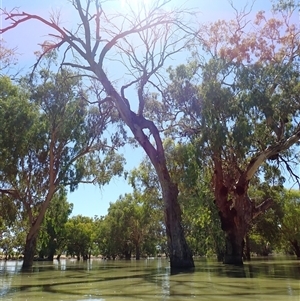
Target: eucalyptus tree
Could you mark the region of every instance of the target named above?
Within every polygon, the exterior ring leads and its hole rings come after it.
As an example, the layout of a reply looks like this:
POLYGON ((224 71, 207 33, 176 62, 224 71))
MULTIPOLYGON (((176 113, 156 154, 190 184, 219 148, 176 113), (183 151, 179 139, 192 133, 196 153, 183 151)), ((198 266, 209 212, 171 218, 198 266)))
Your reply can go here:
POLYGON ((192 14, 187 14, 182 7, 176 10, 169 8, 170 4, 168 0, 155 0, 148 5, 123 7, 121 11, 113 12, 111 1, 89 0, 85 1, 73 0, 70 2, 75 10, 74 18, 76 18, 77 24, 74 28, 65 28, 62 24, 59 15, 52 15, 48 20, 41 16, 15 10, 11 11, 3 9, 2 12, 7 22, 0 31, 2 34, 28 21, 37 21, 46 26, 52 31, 47 42, 43 44, 42 56, 53 49, 65 49, 63 64, 83 71, 88 75, 95 77, 103 87, 104 96, 100 95, 99 105, 111 103, 117 108, 121 118, 130 130, 134 138, 147 154, 156 171, 161 186, 164 204, 166 231, 168 239, 171 268, 189 268, 194 266, 192 255, 186 242, 181 224, 181 215, 178 200, 178 189, 176 184, 172 182, 166 164, 165 156, 160 133, 152 120, 147 119, 144 115, 144 111, 147 93, 151 86, 161 93, 160 86, 164 79, 159 72, 169 58, 184 49, 190 36, 188 27, 184 23, 185 18, 191 18, 192 14), (119 77, 113 78, 113 70, 118 70, 119 77), (137 92, 135 97, 131 96, 132 90, 137 92), (125 81, 121 79, 125 76, 125 81))
POLYGON ((156 246, 159 244, 160 240, 159 230, 162 222, 162 215, 160 220, 157 210, 151 206, 150 195, 142 194, 137 191, 133 193, 118 197, 120 198, 114 203, 110 204, 108 211, 108 213, 101 222, 104 230, 106 231, 100 231, 97 236, 97 240, 102 247, 102 255, 114 258, 117 256, 123 257, 126 259, 131 259, 133 253, 138 261, 142 254, 154 255, 156 252, 156 246))
POLYGON ((65 226, 66 238, 65 236, 66 246, 66 250, 68 255, 76 256, 79 261, 81 257, 85 260, 89 259, 91 255, 93 247, 94 239, 94 222, 93 218, 88 217, 80 215, 78 215, 70 218, 67 222, 65 226))
POLYGON ((115 135, 109 142, 109 137, 104 137, 103 133, 114 120, 110 107, 88 106, 81 83, 80 78, 75 74, 66 69, 62 69, 56 74, 46 69, 41 68, 34 76, 29 86, 22 83, 24 87, 22 91, 10 83, 6 90, 1 90, 1 106, 0 117, 2 126, 1 145, 1 156, 4 160, 0 164, 0 188, 2 193, 18 204, 26 216, 29 228, 25 242, 23 266, 25 268, 32 266, 38 236, 46 211, 55 193, 63 187, 69 187, 71 191, 75 190, 81 182, 103 185, 107 183, 113 175, 121 173, 123 160, 115 151, 115 135), (11 90, 14 90, 16 94, 11 97, 11 90))
POLYGON ((282 242, 286 249, 288 250, 287 243, 299 260, 300 258, 300 194, 299 190, 286 190, 280 195, 284 199, 283 210, 283 216, 281 224, 278 225, 278 229, 282 236, 282 242))
POLYGON ((211 176, 211 171, 206 164, 205 160, 199 161, 199 151, 195 145, 191 143, 177 143, 170 139, 166 139, 164 143, 167 155, 167 160, 171 175, 174 180, 178 184, 180 192, 179 199, 183 212, 183 224, 186 230, 187 238, 190 243, 194 254, 203 255, 217 255, 218 259, 222 258, 224 251, 224 236, 221 230, 218 212, 215 207, 213 202, 214 198, 211 188, 210 178, 211 176))
POLYGON ((67 199, 67 195, 66 190, 62 189, 54 195, 49 207, 46 212, 41 228, 38 238, 38 245, 37 249, 39 256, 39 258, 43 258, 47 257, 47 259, 52 261, 54 259, 54 255, 57 255, 57 259, 59 260, 62 253, 66 249, 67 239, 66 224, 68 220, 69 216, 72 212, 73 204, 68 203, 67 199))
MULTIPOLYGON (((224 236, 221 230, 218 213, 213 203, 213 194, 211 191, 210 175, 211 173, 210 169, 200 162, 197 163, 198 157, 198 150, 192 143, 177 143, 171 139, 167 139, 163 142, 166 153, 167 164, 173 181, 177 183, 180 192, 179 197, 182 213, 182 224, 185 231, 187 240, 194 255, 216 255, 219 259, 224 253, 224 236)), ((129 177, 129 181, 135 190, 146 195, 151 195, 153 199, 151 203, 154 208, 159 208, 159 200, 161 197, 161 193, 156 174, 149 162, 145 159, 138 167, 131 171, 129 177)))
POLYGON ((226 237, 226 251, 223 263, 242 264, 243 241, 254 219, 271 206, 273 202, 271 197, 266 196, 263 200, 254 200, 248 192, 250 185, 256 182, 258 176, 268 180, 273 173, 278 175, 275 185, 282 184, 284 179, 280 174, 280 168, 286 168, 297 180, 297 176, 293 170, 293 163, 297 162, 295 148, 299 141, 300 133, 299 114, 300 110, 299 57, 300 33, 299 22, 294 22, 296 11, 287 10, 278 12, 269 18, 262 12, 258 12, 254 21, 248 18, 250 12, 245 8, 241 11, 236 10, 236 18, 231 21, 220 20, 201 27, 195 43, 198 47, 195 53, 195 60, 189 63, 169 70, 172 82, 165 94, 165 116, 170 115, 179 127, 173 134, 190 139, 199 150, 199 159, 203 158, 212 171, 211 181, 215 202, 226 237))

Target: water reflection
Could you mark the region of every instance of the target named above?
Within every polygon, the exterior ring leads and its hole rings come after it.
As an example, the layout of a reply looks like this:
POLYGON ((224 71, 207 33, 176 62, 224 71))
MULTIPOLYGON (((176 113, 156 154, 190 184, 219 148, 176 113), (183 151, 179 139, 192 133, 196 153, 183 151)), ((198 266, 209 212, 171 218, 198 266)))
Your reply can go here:
POLYGON ((282 259, 278 258, 273 259, 256 259, 244 265, 235 267, 224 265, 215 261, 208 261, 204 259, 196 261, 196 267, 194 271, 189 273, 171 273, 168 261, 164 259, 156 259, 136 261, 112 261, 92 260, 88 262, 79 262, 75 260, 65 260, 49 262, 36 262, 32 270, 25 273, 20 271, 22 262, 16 261, 0 261, 0 300, 69 300, 79 301, 140 300, 170 300, 175 301, 194 300, 229 300, 233 301, 254 300, 281 300, 300 301, 300 262, 289 258, 282 259))

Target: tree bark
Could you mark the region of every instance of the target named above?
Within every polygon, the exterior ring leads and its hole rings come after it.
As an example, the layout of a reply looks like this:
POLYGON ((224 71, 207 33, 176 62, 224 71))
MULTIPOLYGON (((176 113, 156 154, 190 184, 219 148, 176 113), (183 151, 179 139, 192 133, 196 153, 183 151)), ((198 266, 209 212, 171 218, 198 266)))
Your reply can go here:
POLYGON ((36 251, 37 239, 37 234, 33 235, 29 235, 29 233, 26 238, 26 240, 24 252, 24 256, 23 260, 22 269, 26 270, 27 269, 31 267, 32 267, 34 259, 35 251, 36 251))
POLYGON ((125 260, 131 260, 131 251, 127 250, 124 251, 125 260))
POLYGON ((189 269, 194 267, 194 263, 192 253, 186 241, 184 234, 183 228, 181 222, 181 211, 180 206, 178 202, 178 190, 176 184, 166 182, 163 186, 163 195, 165 206, 164 212, 166 229, 168 245, 168 249, 170 261, 170 265, 172 269, 189 269))
POLYGON ((228 231, 227 231, 225 236, 226 246, 224 258, 224 264, 244 265, 243 264, 243 238, 242 231, 237 231, 239 230, 235 228, 228 231))
POLYGON ((216 153, 213 158, 214 165, 215 169, 214 174, 214 186, 215 204, 218 208, 222 229, 225 233, 226 248, 223 262, 226 264, 230 264, 243 265, 243 256, 244 240, 250 228, 251 224, 255 218, 269 208, 270 208, 273 203, 272 199, 267 199, 259 205, 257 207, 254 201, 249 198, 248 193, 249 182, 251 178, 250 175, 258 168, 257 159, 252 159, 245 172, 241 172, 241 170, 236 171, 234 166, 238 165, 232 162, 232 174, 223 171, 223 161, 220 153, 216 153))
POLYGON ((140 260, 140 247, 138 243, 136 245, 136 249, 135 247, 136 251, 136 260, 140 260))
MULTIPOLYGON (((106 92, 112 99, 123 120, 127 125, 140 145, 144 150, 148 156, 156 171, 161 186, 164 204, 164 213, 170 260, 171 269, 189 269, 194 267, 194 263, 191 251, 187 244, 181 222, 181 212, 178 200, 178 188, 172 181, 168 170, 162 141, 158 129, 152 121, 147 119, 142 115, 135 114, 130 108, 126 102, 114 88, 109 80, 103 70, 99 69, 98 65, 93 68, 92 69, 101 82, 106 92), (153 136, 155 143, 151 143, 148 136, 144 133, 144 129, 147 129, 153 136)), ((142 101, 140 98, 140 104, 142 101)))

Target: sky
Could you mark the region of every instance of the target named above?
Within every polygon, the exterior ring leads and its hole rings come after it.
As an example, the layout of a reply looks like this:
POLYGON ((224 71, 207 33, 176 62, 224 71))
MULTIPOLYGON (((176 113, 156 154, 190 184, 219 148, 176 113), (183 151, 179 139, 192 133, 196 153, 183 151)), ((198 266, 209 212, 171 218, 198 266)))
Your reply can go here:
MULTIPOLYGON (((80 185, 76 191, 68 194, 68 201, 74 204, 72 215, 76 215, 80 214, 85 216, 106 215, 110 202, 116 201, 120 195, 127 193, 132 192, 132 188, 128 184, 126 180, 122 178, 115 177, 109 184, 101 188, 90 184, 80 185)), ((27 22, 3 35, 1 38, 5 40, 7 47, 16 48, 18 55, 18 66, 28 71, 35 62, 35 57, 34 52, 40 49, 39 44, 46 40, 49 33, 49 29, 36 22, 27 22)), ((62 13, 65 27, 73 22, 68 0, 42 0, 38 1, 30 0, 0 0, 0 7, 10 10, 18 6, 20 11, 24 11, 33 14, 38 14, 44 17, 48 16, 50 12, 60 9, 62 13)), ((199 17, 201 22, 211 21, 219 19, 225 19, 233 17, 233 11, 227 0, 187 0, 184 5, 186 7, 194 8, 200 11, 199 17)), ((138 166, 144 156, 143 150, 137 148, 133 149, 131 146, 127 146, 121 150, 127 161, 126 171, 138 166)), ((269 11, 271 7, 271 1, 265 0, 257 0, 252 11, 264 10, 269 11)), ((111 2, 112 9, 124 8, 124 0, 116 0, 111 2)), ((148 4, 153 0, 128 0, 135 4, 143 5, 148 4)), ((239 7, 244 6, 248 1, 235 0, 234 3, 239 7)), ((171 4, 175 6, 184 4, 182 0, 171 0, 171 4)), ((184 61, 173 61, 173 65, 184 63, 184 61)), ((4 20, 0 19, 0 26, 3 26, 4 20)))

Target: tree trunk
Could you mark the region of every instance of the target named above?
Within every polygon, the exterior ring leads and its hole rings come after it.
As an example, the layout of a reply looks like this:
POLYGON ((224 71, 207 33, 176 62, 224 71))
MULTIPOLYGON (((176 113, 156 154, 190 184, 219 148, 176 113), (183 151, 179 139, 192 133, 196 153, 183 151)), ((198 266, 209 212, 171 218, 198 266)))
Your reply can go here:
POLYGON ((165 209, 164 210, 166 230, 168 242, 168 247, 170 262, 171 269, 188 269, 194 267, 194 263, 192 253, 186 241, 184 234, 183 228, 181 222, 181 211, 180 206, 178 202, 178 190, 176 185, 170 182, 162 186, 165 209))
POLYGON ((225 239, 226 243, 226 246, 224 258, 224 263, 226 264, 243 265, 243 248, 244 244, 243 241, 244 237, 242 233, 242 231, 238 231, 235 227, 233 229, 226 231, 225 239))
POLYGON ((54 254, 53 253, 48 255, 47 260, 52 261, 53 261, 54 257, 54 254))
POLYGON ((248 208, 246 205, 247 199, 242 196, 235 195, 233 200, 227 200, 227 198, 222 198, 216 201, 219 210, 219 214, 221 221, 221 225, 222 229, 225 233, 225 246, 224 263, 227 264, 242 265, 243 261, 244 239, 248 231, 249 227, 249 218, 248 218, 251 214, 249 213, 250 207, 248 208))
MULTIPOLYGON (((181 224, 181 212, 178 200, 178 191, 177 186, 173 184, 167 167, 164 148, 159 131, 155 124, 150 120, 145 118, 140 112, 137 114, 131 110, 129 104, 114 88, 103 70, 98 68, 99 65, 95 63, 91 67, 101 82, 107 94, 112 98, 121 117, 131 130, 135 138, 147 154, 157 173, 162 190, 164 205, 164 212, 170 259, 170 263, 171 269, 188 269, 194 267, 194 263, 192 253, 189 248, 185 239, 183 228, 181 224), (146 128, 153 136, 155 143, 150 142, 148 135, 144 131, 146 128)), ((139 93, 139 111, 143 106, 145 99, 139 93)), ((145 86, 141 86, 138 90, 142 91, 145 86)))
POLYGON ((131 260, 131 251, 127 250, 126 249, 124 253, 125 259, 126 260, 131 260))
POLYGON ((23 260, 22 269, 27 269, 31 267, 32 267, 34 259, 35 252, 36 250, 37 238, 37 234, 33 235, 29 235, 29 233, 26 238, 26 240, 24 252, 24 256, 23 260))
POLYGON ((140 260, 140 249, 139 244, 136 244, 136 260, 140 260))

